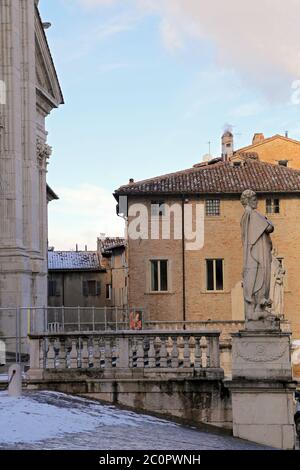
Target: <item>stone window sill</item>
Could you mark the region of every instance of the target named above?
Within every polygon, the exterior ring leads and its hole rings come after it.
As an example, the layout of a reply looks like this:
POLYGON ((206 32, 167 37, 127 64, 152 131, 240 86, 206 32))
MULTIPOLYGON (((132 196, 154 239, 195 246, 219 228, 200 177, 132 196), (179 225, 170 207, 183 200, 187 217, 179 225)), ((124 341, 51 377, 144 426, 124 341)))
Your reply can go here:
POLYGON ((156 291, 152 292, 145 292, 144 295, 174 295, 175 293, 171 291, 156 291))

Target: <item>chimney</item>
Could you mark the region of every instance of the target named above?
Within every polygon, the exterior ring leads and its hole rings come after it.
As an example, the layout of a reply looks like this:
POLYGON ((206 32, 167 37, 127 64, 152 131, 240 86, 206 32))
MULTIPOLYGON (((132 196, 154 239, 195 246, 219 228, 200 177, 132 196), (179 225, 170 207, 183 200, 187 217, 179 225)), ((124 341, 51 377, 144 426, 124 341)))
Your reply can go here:
POLYGON ((230 130, 226 130, 222 136, 222 158, 224 161, 228 161, 232 156, 234 151, 233 140, 233 135, 231 131, 230 130))
POLYGON ((78 244, 76 244, 76 252, 80 251, 78 249, 78 244))
POLYGON ((255 133, 253 137, 252 144, 253 145, 257 144, 265 140, 264 134, 262 133, 255 133))
POLYGON ((132 178, 129 179, 129 184, 133 184, 134 183, 134 179, 132 178))

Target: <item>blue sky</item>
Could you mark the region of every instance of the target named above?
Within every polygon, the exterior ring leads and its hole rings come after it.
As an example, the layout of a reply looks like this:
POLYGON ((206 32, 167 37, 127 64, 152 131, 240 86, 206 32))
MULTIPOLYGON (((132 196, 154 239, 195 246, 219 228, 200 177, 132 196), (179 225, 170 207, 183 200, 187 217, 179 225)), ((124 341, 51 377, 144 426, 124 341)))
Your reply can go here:
POLYGON ((43 20, 53 23, 47 35, 65 98, 65 105, 54 111, 48 119, 49 143, 53 148, 49 169, 48 182, 59 195, 60 201, 51 203, 49 210, 49 242, 57 249, 72 249, 78 242, 81 248, 86 244, 93 250, 98 234, 119 235, 123 233, 123 222, 115 214, 115 202, 111 193, 130 178, 137 180, 186 168, 200 161, 208 149, 208 141, 212 142, 211 149, 214 156, 220 155, 220 137, 226 124, 234 125, 235 148, 250 144, 254 132, 263 132, 268 136, 288 130, 291 137, 300 139, 300 105, 293 101, 292 84, 300 78, 299 30, 296 18, 300 7, 292 0, 288 0, 285 13, 275 7, 281 4, 274 0, 271 12, 268 0, 256 0, 251 3, 251 9, 240 9, 238 0, 228 0, 226 9, 214 0, 209 3, 199 0, 63 0, 40 0, 40 9, 43 20), (277 26, 280 20, 280 35, 277 26))

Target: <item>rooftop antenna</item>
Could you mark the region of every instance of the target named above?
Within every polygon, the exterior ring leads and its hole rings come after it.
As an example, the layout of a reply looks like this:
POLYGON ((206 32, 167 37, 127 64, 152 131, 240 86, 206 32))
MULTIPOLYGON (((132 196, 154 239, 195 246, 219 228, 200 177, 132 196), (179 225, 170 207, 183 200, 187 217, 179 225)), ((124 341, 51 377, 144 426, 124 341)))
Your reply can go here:
POLYGON ((209 147, 209 152, 208 152, 210 156, 211 154, 211 146, 212 142, 210 141, 207 142, 207 143, 209 147))

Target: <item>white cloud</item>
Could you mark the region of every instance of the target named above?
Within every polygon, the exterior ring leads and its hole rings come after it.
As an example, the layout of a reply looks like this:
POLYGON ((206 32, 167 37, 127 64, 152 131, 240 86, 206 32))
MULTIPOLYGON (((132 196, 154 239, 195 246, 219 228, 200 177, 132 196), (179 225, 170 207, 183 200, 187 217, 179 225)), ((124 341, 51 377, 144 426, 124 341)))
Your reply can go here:
POLYGON ((61 200, 49 203, 49 245, 54 247, 59 250, 67 249, 74 249, 77 242, 82 250, 87 244, 89 249, 95 249, 97 237, 103 232, 108 236, 124 236, 124 221, 116 215, 116 202, 110 191, 94 185, 87 184, 83 184, 75 188, 65 187, 55 188, 61 200))
POLYGON ((68 61, 78 60, 86 55, 100 43, 107 40, 112 37, 127 32, 132 31, 140 18, 133 14, 119 14, 104 22, 100 22, 97 26, 90 29, 78 37, 76 46, 73 51, 68 57, 68 61))
POLYGON ((249 2, 238 0, 209 0, 150 0, 80 0, 81 4, 92 6, 118 4, 124 6, 136 5, 147 13, 157 14, 160 19, 163 42, 167 47, 172 49, 182 47, 184 37, 211 41, 215 46, 218 62, 227 67, 232 67, 247 79, 259 86, 270 95, 275 95, 280 91, 290 92, 286 89, 291 80, 300 79, 300 31, 298 19, 300 15, 300 0, 286 0, 283 5, 282 0, 253 0, 249 2))
POLYGON ((183 47, 183 41, 181 37, 180 33, 177 27, 166 19, 163 19, 160 26, 163 42, 165 47, 171 51, 173 51, 184 48, 183 47))

